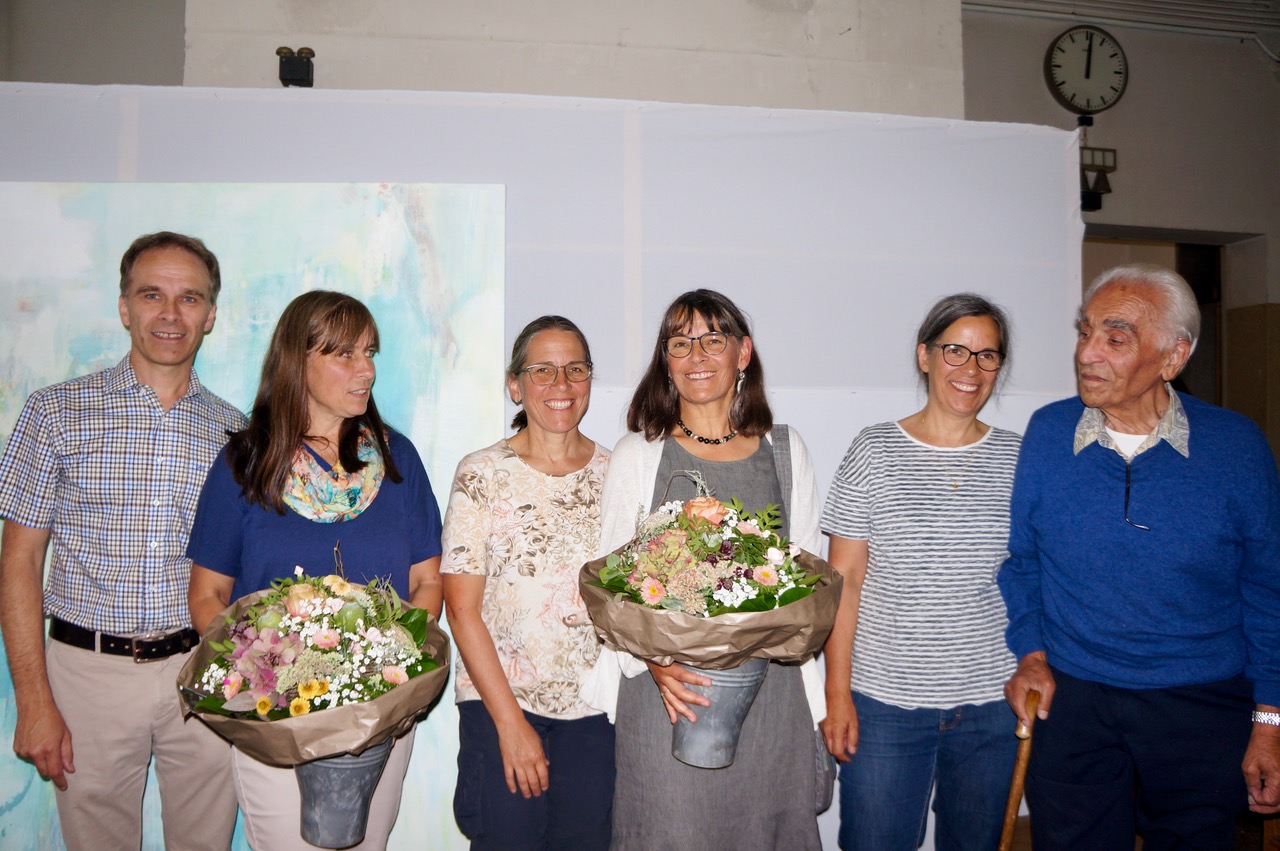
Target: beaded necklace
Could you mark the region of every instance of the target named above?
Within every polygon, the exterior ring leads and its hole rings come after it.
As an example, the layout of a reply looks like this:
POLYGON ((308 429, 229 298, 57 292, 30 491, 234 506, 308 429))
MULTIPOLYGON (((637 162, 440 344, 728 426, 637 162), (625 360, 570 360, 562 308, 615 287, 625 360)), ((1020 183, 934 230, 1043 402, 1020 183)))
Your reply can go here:
POLYGON ((678 420, 678 424, 687 436, 696 440, 701 443, 711 445, 719 445, 727 442, 737 436, 738 432, 734 430, 722 437, 718 438, 708 438, 698 435, 693 432, 684 424, 682 420, 678 420))

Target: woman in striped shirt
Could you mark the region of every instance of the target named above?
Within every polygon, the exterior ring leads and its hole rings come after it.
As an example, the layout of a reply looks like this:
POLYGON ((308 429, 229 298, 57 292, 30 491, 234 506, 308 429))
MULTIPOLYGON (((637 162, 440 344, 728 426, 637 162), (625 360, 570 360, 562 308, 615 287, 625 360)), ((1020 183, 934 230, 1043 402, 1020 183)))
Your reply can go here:
POLYGON ((829 750, 840 762, 840 848, 914 851, 923 841, 930 797, 934 798, 937 850, 995 848, 1017 745, 1001 688, 1016 664, 1002 637, 1007 616, 994 578, 1007 554, 1008 508, 1020 437, 977 419, 1009 358, 1009 323, 1003 311, 980 296, 965 293, 944 298, 931 309, 917 334, 916 365, 928 396, 923 409, 901 420, 867 427, 854 440, 837 471, 822 514, 822 528, 830 537, 830 561, 847 578, 839 616, 826 646, 827 715, 821 726, 829 750))

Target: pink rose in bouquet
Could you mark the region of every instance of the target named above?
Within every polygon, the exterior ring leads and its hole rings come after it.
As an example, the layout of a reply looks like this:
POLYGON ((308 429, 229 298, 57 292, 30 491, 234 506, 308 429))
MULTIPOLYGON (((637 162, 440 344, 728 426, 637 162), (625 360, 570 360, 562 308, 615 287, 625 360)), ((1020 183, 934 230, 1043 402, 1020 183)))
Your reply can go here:
POLYGON ((749 514, 736 499, 727 504, 707 495, 692 500, 667 503, 647 519, 631 544, 619 552, 608 556, 599 576, 601 586, 651 608, 680 612, 698 617, 712 617, 727 613, 769 611, 811 595, 820 576, 805 569, 796 559, 800 550, 778 535, 778 506, 767 506, 764 510, 749 514))
POLYGON ((689 518, 700 518, 709 522, 713 525, 718 526, 725 520, 729 512, 728 507, 712 496, 702 496, 685 502, 682 508, 682 513, 689 518))

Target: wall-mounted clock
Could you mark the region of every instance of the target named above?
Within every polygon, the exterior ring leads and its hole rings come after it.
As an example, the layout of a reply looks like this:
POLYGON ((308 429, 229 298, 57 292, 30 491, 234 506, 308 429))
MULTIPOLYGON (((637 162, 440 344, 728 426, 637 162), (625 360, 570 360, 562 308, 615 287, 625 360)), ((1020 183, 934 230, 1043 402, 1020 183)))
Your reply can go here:
POLYGON ((1129 75, 1128 63, 1122 48, 1113 36, 1098 27, 1085 25, 1072 27, 1055 38, 1049 46, 1044 59, 1044 76, 1050 92, 1063 107, 1078 114, 1094 114, 1114 106, 1124 94, 1129 75))

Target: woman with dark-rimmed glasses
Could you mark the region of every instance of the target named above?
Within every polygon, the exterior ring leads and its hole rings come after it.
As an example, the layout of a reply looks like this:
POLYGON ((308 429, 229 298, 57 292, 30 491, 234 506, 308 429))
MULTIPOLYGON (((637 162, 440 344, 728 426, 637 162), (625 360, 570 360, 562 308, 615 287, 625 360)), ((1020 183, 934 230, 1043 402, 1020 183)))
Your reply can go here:
POLYGON ((867 427, 856 437, 836 472, 822 516, 822 529, 831 536, 829 560, 846 578, 840 611, 825 648, 827 716, 820 725, 829 750, 840 762, 840 848, 914 851, 923 840, 930 799, 937 816, 935 840, 938 851, 994 848, 998 843, 1017 743, 1002 688, 1016 664, 1003 638, 1007 620, 995 577, 1007 554, 1010 494, 1021 437, 977 419, 1009 361, 1009 321, 1001 309, 980 296, 966 293, 942 298, 928 313, 918 332, 914 362, 928 395, 924 408, 902 420, 867 427))
POLYGON ((459 773, 454 803, 456 821, 475 849, 608 849, 614 784, 614 732, 606 716, 579 698, 582 679, 595 663, 600 648, 577 589, 579 568, 596 554, 600 530, 600 494, 610 454, 578 430, 590 402, 592 367, 587 339, 571 320, 548 314, 529 323, 516 338, 505 382, 511 400, 521 407, 512 424, 517 433, 465 457, 457 467, 444 525, 444 593, 450 629, 461 655, 455 682, 459 715, 459 773))

